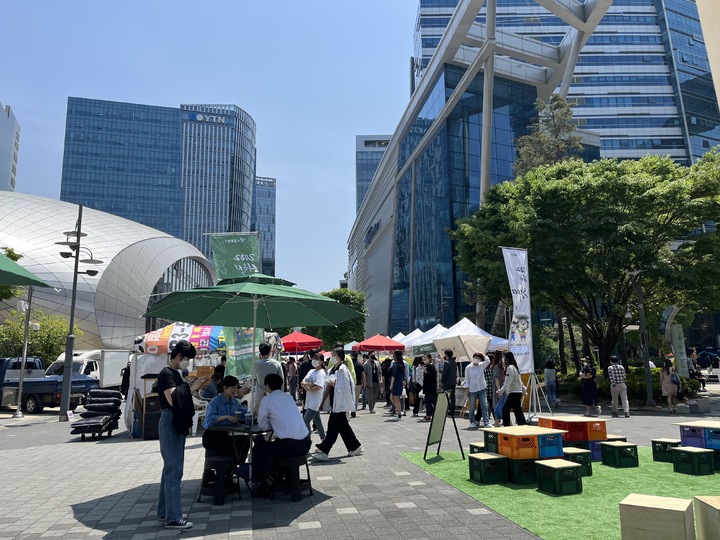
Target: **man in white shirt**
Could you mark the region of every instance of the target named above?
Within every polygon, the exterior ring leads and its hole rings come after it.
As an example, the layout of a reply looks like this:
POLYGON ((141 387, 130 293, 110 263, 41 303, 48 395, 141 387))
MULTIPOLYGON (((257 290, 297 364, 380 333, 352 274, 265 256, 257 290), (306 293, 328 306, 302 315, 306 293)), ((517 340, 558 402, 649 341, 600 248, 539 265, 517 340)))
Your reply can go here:
POLYGON ((254 485, 252 489, 253 496, 267 497, 267 479, 272 469, 272 459, 277 458, 305 456, 308 452, 311 445, 310 434, 305 424, 298 408, 292 396, 282 391, 283 378, 274 372, 265 376, 264 383, 266 394, 261 403, 257 421, 260 428, 264 430, 272 430, 274 437, 269 443, 264 437, 260 436, 255 439, 253 451, 253 479, 254 485))
POLYGON ((484 428, 489 425, 488 402, 486 392, 487 383, 484 376, 484 371, 490 361, 483 353, 474 353, 471 364, 466 367, 464 385, 468 393, 469 401, 469 412, 470 428, 478 427, 475 418, 478 399, 482 413, 482 420, 484 428))

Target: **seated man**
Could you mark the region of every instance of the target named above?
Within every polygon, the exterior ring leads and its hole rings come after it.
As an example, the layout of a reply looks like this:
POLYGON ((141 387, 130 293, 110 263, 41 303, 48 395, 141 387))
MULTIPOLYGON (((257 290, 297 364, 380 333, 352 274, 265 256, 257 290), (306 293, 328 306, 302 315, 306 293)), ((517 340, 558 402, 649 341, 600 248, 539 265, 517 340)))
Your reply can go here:
POLYGON ((240 416, 246 412, 236 397, 241 397, 250 392, 252 387, 250 382, 239 389, 239 380, 233 376, 227 376, 222 381, 222 392, 210 401, 207 407, 203 423, 205 430, 202 437, 202 443, 208 457, 219 456, 235 456, 240 464, 244 463, 249 449, 249 440, 247 435, 241 434, 232 434, 226 431, 215 430, 209 429, 215 426, 229 426, 240 422, 240 416))
POLYGON ((264 430, 272 430, 275 438, 269 442, 262 436, 256 437, 253 452, 253 480, 252 495, 258 497, 268 497, 267 482, 268 477, 272 469, 272 458, 305 456, 310 449, 311 441, 310 433, 294 400, 289 394, 282 391, 283 379, 280 375, 272 373, 265 376, 264 382, 266 395, 261 401, 258 417, 258 426, 264 430))
POLYGON ((706 384, 707 378, 702 375, 702 371, 694 359, 692 363, 692 368, 689 373, 689 377, 696 380, 700 382, 701 386, 702 387, 698 390, 702 392, 706 391, 706 384))
POLYGON ((202 390, 201 395, 202 398, 211 400, 219 394, 222 387, 221 381, 223 377, 219 373, 215 373, 212 377, 210 383, 202 390))

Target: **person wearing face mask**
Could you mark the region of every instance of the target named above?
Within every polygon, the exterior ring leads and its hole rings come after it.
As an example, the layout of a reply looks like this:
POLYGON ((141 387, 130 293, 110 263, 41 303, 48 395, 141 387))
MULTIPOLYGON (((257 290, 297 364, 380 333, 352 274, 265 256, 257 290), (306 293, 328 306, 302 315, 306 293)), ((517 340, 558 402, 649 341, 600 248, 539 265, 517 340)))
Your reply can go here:
POLYGON ((482 419, 483 427, 489 427, 488 403, 486 393, 486 389, 487 383, 485 379, 484 370, 490 362, 483 353, 475 353, 472 359, 472 363, 465 369, 465 379, 463 385, 468 393, 469 401, 469 415, 470 428, 475 428, 479 426, 475 419, 477 406, 479 401, 482 414, 482 419))
POLYGON ((325 439, 319 444, 315 445, 318 450, 312 455, 316 461, 329 461, 328 454, 338 437, 342 438, 348 452, 348 457, 360 455, 364 453, 363 447, 357 439, 349 423, 347 413, 353 411, 355 407, 354 398, 354 383, 352 377, 344 360, 344 352, 342 347, 333 349, 330 361, 331 369, 326 379, 326 386, 334 391, 334 396, 325 439))
POLYGON ((188 367, 190 359, 196 357, 196 351, 193 345, 187 341, 181 339, 172 350, 168 364, 159 372, 157 385, 161 412, 158 426, 160 450, 163 461, 163 467, 160 484, 160 492, 158 504, 158 518, 164 521, 165 529, 190 529, 194 524, 186 520, 186 514, 182 514, 181 499, 181 483, 183 472, 185 443, 194 412, 191 393, 198 390, 206 379, 197 379, 190 384, 184 382, 180 372, 188 367))
POLYGON ((312 431, 311 424, 314 420, 318 435, 322 441, 326 436, 320 413, 319 412, 322 402, 325 385, 325 372, 323 363, 318 352, 312 360, 312 368, 301 382, 301 386, 307 394, 303 419, 309 431, 312 431))

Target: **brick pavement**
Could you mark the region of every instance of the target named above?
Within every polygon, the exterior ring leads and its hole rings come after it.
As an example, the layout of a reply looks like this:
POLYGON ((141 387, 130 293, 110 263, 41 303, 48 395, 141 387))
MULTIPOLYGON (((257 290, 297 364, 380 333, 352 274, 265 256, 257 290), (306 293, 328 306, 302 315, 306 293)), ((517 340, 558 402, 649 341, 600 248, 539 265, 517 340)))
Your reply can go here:
MULTIPOLYGON (((147 539, 168 537, 266 539, 316 539, 333 538, 407 540, 426 538, 465 539, 472 534, 487 539, 510 540, 532 539, 537 537, 403 459, 400 452, 423 451, 428 426, 409 416, 397 422, 380 413, 386 410, 378 406, 379 414, 371 415, 361 410, 351 424, 366 450, 363 456, 348 458, 340 440, 333 449, 330 462, 310 465, 315 495, 292 504, 286 494, 278 494, 276 501, 251 498, 243 486, 243 500, 227 498, 225 506, 213 507, 208 496, 199 504, 196 499, 204 460, 200 437, 188 438, 183 489, 183 509, 196 526, 188 531, 165 530, 154 517, 161 465, 157 441, 129 440, 123 428, 111 438, 81 440, 69 434, 69 424, 57 422, 57 409, 14 421, 8 408, 0 412, 0 539, 79 538, 147 539)), ((648 446, 652 437, 677 437, 677 427, 671 424, 688 417, 687 406, 680 405, 678 416, 668 416, 662 408, 633 409, 631 418, 610 419, 607 431, 628 436, 629 441, 648 446)), ((478 431, 467 429, 467 419, 458 419, 463 446, 482 437, 478 431)), ((458 450, 451 422, 446 428, 442 449, 448 452, 458 450)), ((713 408, 711 416, 720 414, 720 384, 708 385, 713 408)), ((577 403, 561 403, 559 413, 579 413, 582 408, 577 403)), ((603 418, 609 418, 609 404, 603 404, 603 418)))

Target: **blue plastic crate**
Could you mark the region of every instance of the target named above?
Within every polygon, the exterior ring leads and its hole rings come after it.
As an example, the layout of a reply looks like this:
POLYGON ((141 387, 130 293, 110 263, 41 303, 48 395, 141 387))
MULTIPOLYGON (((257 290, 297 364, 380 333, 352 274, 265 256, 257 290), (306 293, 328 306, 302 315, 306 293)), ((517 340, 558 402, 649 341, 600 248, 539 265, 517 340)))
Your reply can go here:
POLYGON ((541 459, 548 458, 563 458, 563 443, 561 434, 538 435, 539 447, 539 456, 541 459))
POLYGON ((705 428, 705 448, 710 449, 720 449, 720 429, 712 428, 705 428))
POLYGON ((705 433, 705 429, 691 426, 680 426, 681 442, 681 446, 685 447, 689 446, 701 448, 706 448, 705 433))
POLYGON ((591 452, 591 461, 602 461, 601 443, 605 441, 594 440, 596 441, 589 441, 589 449, 591 452))

